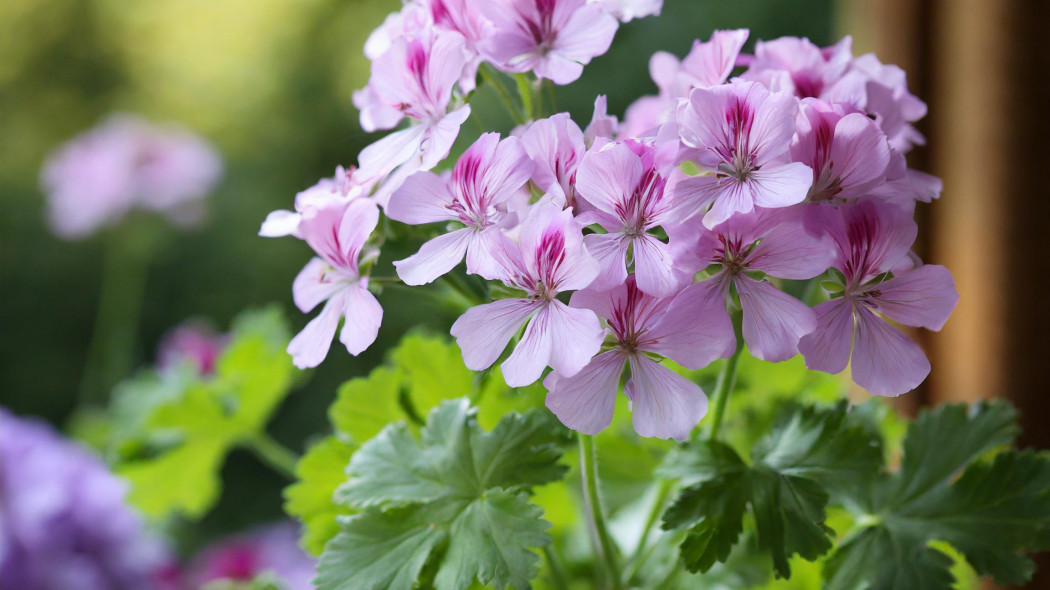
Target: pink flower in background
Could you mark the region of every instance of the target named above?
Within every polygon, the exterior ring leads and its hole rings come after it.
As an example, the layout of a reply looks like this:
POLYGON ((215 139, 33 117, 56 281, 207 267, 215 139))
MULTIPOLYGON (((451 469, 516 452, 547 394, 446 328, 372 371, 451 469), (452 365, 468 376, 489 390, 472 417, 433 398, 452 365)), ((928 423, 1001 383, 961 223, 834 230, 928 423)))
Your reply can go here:
POLYGON ((909 212, 894 206, 874 201, 863 201, 834 212, 827 223, 837 248, 834 266, 844 277, 842 296, 818 305, 816 309, 817 329, 802 339, 799 346, 809 368, 832 373, 840 372, 850 363, 853 380, 874 395, 897 395, 916 388, 930 372, 930 365, 924 353, 912 340, 878 316, 880 314, 901 324, 939 330, 952 312, 958 297, 950 271, 939 265, 914 265, 909 258, 909 250, 917 235, 917 227, 909 212))
POLYGON ((927 111, 926 104, 908 91, 905 71, 894 65, 883 65, 875 55, 869 53, 855 59, 852 65, 854 70, 865 77, 865 110, 874 116, 877 123, 887 136, 892 147, 902 153, 906 153, 915 145, 924 145, 925 139, 912 124, 925 116, 927 111))
POLYGON ((353 199, 367 195, 374 183, 361 183, 355 168, 345 169, 341 166, 337 166, 334 178, 322 178, 317 184, 297 194, 295 200, 295 211, 277 210, 270 213, 260 228, 259 235, 263 237, 276 237, 293 236, 301 238, 298 227, 304 210, 321 206, 327 203, 353 199))
POLYGON ((599 5, 607 12, 622 22, 628 22, 634 19, 650 16, 659 16, 663 5, 663 0, 588 0, 589 3, 594 3, 599 5))
POLYGON ((666 181, 664 171, 670 168, 671 159, 661 163, 657 151, 650 143, 630 142, 609 144, 584 156, 577 173, 576 188, 580 197, 594 207, 595 211, 584 214, 587 223, 599 223, 608 232, 588 234, 584 240, 588 250, 598 261, 601 271, 591 287, 600 290, 622 285, 627 278, 628 252, 633 255, 634 270, 639 289, 650 295, 661 297, 673 295, 680 286, 669 247, 648 231, 672 219, 675 208, 670 192, 665 191, 666 181))
POLYGON ((748 38, 749 32, 745 29, 714 31, 709 41, 705 42, 695 40, 689 53, 680 61, 672 54, 665 52, 657 52, 651 57, 649 66, 651 76, 661 91, 661 95, 674 99, 688 97, 692 88, 707 88, 724 84, 735 66, 741 49, 748 38))
POLYGON ((545 367, 550 366, 563 375, 572 376, 585 366, 600 347, 603 337, 599 320, 592 311, 570 307, 556 299, 558 293, 582 289, 591 283, 598 274, 598 265, 584 247, 581 228, 570 212, 549 201, 534 205, 520 228, 519 244, 507 244, 500 261, 503 266, 502 283, 525 292, 525 298, 504 299, 471 308, 454 323, 451 330, 461 349, 466 366, 473 370, 485 370, 499 358, 512 336, 527 322, 525 332, 511 355, 501 366, 507 384, 513 387, 525 386, 537 380, 545 367))
POLYGON ((137 208, 164 213, 174 224, 187 225, 199 221, 203 214, 202 200, 215 186, 221 176, 222 163, 214 148, 200 138, 176 126, 155 125, 135 116, 117 115, 69 141, 50 156, 41 173, 41 185, 48 198, 48 219, 53 233, 68 240, 84 238, 101 229, 118 224, 130 210, 137 208))
POLYGON ((392 127, 406 116, 418 123, 390 134, 367 147, 359 153, 360 171, 366 181, 380 179, 404 164, 409 171, 428 170, 446 157, 470 111, 469 105, 463 105, 448 112, 454 86, 459 79, 469 58, 462 35, 450 31, 429 30, 419 35, 396 39, 385 53, 372 62, 371 76, 368 87, 354 94, 354 104, 362 111, 361 122, 366 132, 392 127))
POLYGON ((607 113, 607 97, 604 95, 600 95, 595 99, 592 119, 584 131, 584 140, 587 147, 593 146, 597 140, 601 139, 606 140, 610 140, 616 137, 619 124, 617 117, 607 113))
POLYGON ((553 196, 557 202, 568 207, 575 207, 576 203, 574 187, 577 168, 586 150, 585 137, 577 124, 573 122, 568 113, 559 113, 548 118, 535 121, 525 130, 521 137, 522 143, 535 165, 532 176, 532 180, 540 190, 553 196))
POLYGON ((866 195, 896 175, 891 168, 891 149, 885 135, 875 122, 862 113, 841 106, 807 98, 802 101, 796 127, 796 135, 791 144, 792 159, 813 168, 813 182, 806 199, 812 202, 825 202, 832 199, 855 199, 866 195))
POLYGON ((625 392, 631 400, 634 428, 642 436, 684 440, 706 412, 707 398, 700 387, 647 355, 652 354, 670 358, 689 369, 699 369, 716 359, 733 353, 733 329, 719 302, 702 301, 700 307, 690 298, 654 298, 639 290, 633 276, 608 292, 588 289, 574 293, 571 306, 591 310, 606 320, 616 342, 612 348, 595 356, 582 370, 568 377, 552 371, 543 382, 548 391, 546 405, 568 427, 587 434, 597 434, 611 423, 621 376, 627 363, 631 366, 631 377, 625 386, 625 392))
POLYGON ((498 278, 499 270, 496 255, 503 237, 500 226, 507 213, 505 206, 507 200, 527 183, 534 166, 519 139, 512 137, 500 141, 499 133, 486 133, 458 159, 449 182, 430 172, 420 172, 410 177, 391 197, 385 213, 392 219, 410 224, 419 224, 454 221, 466 226, 426 242, 415 255, 394 263, 402 280, 409 285, 425 284, 448 272, 466 256, 468 272, 492 279, 498 278))
POLYGON ((365 247, 366 242, 378 223, 379 209, 370 199, 356 199, 345 201, 336 201, 304 211, 298 230, 317 255, 306 265, 293 282, 293 295, 296 306, 305 314, 323 302, 322 311, 289 343, 288 350, 298 368, 315 367, 326 357, 340 320, 346 317, 339 339, 353 356, 359 354, 374 342, 384 312, 368 288, 368 277, 361 274, 361 265, 375 259, 379 252, 365 247))
POLYGON ((742 333, 749 350, 757 358, 778 363, 797 354, 799 340, 816 327, 816 319, 811 309, 765 280, 753 278, 753 273, 763 273, 772 277, 787 279, 810 279, 823 273, 833 262, 834 248, 829 240, 811 237, 804 231, 799 211, 760 210, 754 213, 737 216, 711 231, 705 231, 694 222, 668 228, 677 259, 686 271, 698 271, 713 265, 719 266, 710 277, 685 289, 681 297, 693 297, 696 301, 717 300, 728 318, 728 312, 724 306, 732 288, 737 292, 742 310, 742 333))
POLYGON ((161 338, 157 354, 157 367, 162 371, 176 367, 180 364, 188 363, 200 374, 206 376, 214 373, 217 361, 229 342, 229 335, 217 333, 206 325, 195 322, 187 322, 170 330, 161 338))
POLYGON ((865 101, 863 76, 851 70, 852 54, 852 38, 846 37, 831 47, 821 49, 806 38, 782 37, 771 41, 760 41, 756 44, 754 57, 747 71, 740 75, 742 79, 760 82, 772 90, 791 93, 800 98, 818 98, 827 102, 843 103, 862 109, 865 101))
POLYGON ((694 211, 699 212, 708 205, 712 205, 703 218, 703 225, 710 229, 737 214, 751 212, 756 207, 774 208, 794 205, 804 200, 812 183, 812 170, 804 164, 789 161, 789 145, 795 130, 795 116, 798 109, 797 100, 785 93, 771 93, 761 85, 750 82, 735 82, 729 85, 693 89, 687 102, 678 106, 677 119, 681 140, 688 148, 695 148, 690 157, 706 174, 685 179, 676 185, 676 198, 691 202, 694 211))
POLYGON ((617 20, 596 4, 587 4, 585 0, 489 0, 484 5, 485 13, 493 23, 495 32, 480 44, 481 53, 503 71, 517 73, 533 71, 539 78, 549 79, 556 84, 563 85, 575 81, 592 58, 604 54, 608 49, 618 27, 617 20))
POLYGON ((205 587, 209 583, 221 580, 233 582, 249 582, 259 576, 266 574, 274 576, 281 590, 308 590, 314 587, 311 582, 315 572, 315 561, 298 546, 298 527, 292 522, 259 528, 233 537, 224 539, 204 549, 194 557, 187 567, 186 577, 189 581, 189 588, 196 589, 205 587))
POLYGON ((659 96, 644 96, 636 100, 626 111, 623 133, 628 137, 637 137, 654 134, 654 130, 673 118, 679 99, 688 97, 691 90, 700 87, 707 88, 725 83, 734 67, 740 51, 748 36, 748 30, 716 30, 707 42, 695 41, 689 53, 681 61, 671 53, 661 51, 654 53, 649 62, 650 75, 660 90, 659 96))

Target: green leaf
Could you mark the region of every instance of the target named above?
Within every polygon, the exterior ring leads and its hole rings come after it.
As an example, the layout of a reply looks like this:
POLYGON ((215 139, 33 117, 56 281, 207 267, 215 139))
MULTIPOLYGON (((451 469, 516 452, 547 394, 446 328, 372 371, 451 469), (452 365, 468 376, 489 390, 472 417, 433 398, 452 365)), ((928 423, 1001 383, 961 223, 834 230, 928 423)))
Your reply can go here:
POLYGON ((904 502, 922 495, 960 471, 975 458, 1011 441, 1017 436, 1016 411, 1009 404, 1001 402, 978 402, 969 406, 962 404, 944 405, 933 411, 923 411, 909 429, 905 439, 898 488, 895 493, 898 502, 904 502))
POLYGON ((833 590, 863 588, 879 590, 901 587, 902 583, 921 589, 947 587, 953 582, 952 559, 930 545, 943 541, 962 554, 979 575, 992 575, 999 584, 1021 584, 1028 580, 1035 566, 1022 552, 1050 547, 1050 455, 1006 450, 985 461, 983 456, 1011 442, 1016 430, 1014 411, 1003 402, 979 403, 968 408, 964 405, 948 405, 923 412, 907 431, 900 471, 877 479, 874 491, 866 496, 870 513, 861 521, 867 525, 841 546, 829 560, 824 573, 827 587, 833 590), (884 568, 878 564, 893 562, 895 568, 884 568))
POLYGON ((327 541, 338 533, 337 517, 350 513, 349 509, 333 502, 334 492, 345 479, 345 470, 355 449, 353 445, 342 441, 336 437, 329 436, 311 447, 297 463, 295 473, 297 481, 284 490, 285 512, 301 521, 305 525, 301 543, 312 554, 319 555, 327 541))
POLYGON ((706 572, 717 562, 726 562, 742 531, 748 496, 748 467, 729 447, 714 441, 709 441, 695 455, 710 457, 701 464, 719 467, 718 472, 706 479, 703 485, 696 485, 686 488, 664 514, 664 528, 674 528, 688 524, 692 527, 680 547, 681 559, 690 572, 706 572))
POLYGON ((831 408, 789 406, 776 421, 772 431, 756 444, 751 454, 753 463, 750 467, 726 444, 709 441, 695 443, 671 456, 659 470, 666 477, 676 477, 688 485, 664 515, 664 528, 690 527, 687 536, 680 548, 683 561, 691 571, 705 571, 718 562, 726 562, 741 532, 747 506, 754 516, 759 548, 770 555, 777 576, 788 578, 791 573, 789 559, 795 554, 812 561, 831 549, 833 532, 825 523, 830 489, 847 488, 849 482, 867 477, 879 468, 882 450, 871 432, 850 422, 847 404, 843 402, 831 408))
POLYGON ((380 432, 387 424, 405 419, 406 415, 399 402, 399 398, 402 376, 400 372, 394 369, 382 366, 372 370, 368 377, 351 379, 343 384, 339 389, 336 400, 329 409, 329 418, 336 431, 348 435, 358 444, 365 442, 380 432))
POLYGON ((138 461, 117 466, 116 473, 130 483, 128 499, 148 517, 159 519, 177 511, 190 518, 198 518, 206 513, 218 498, 221 485, 219 473, 227 448, 222 439, 205 439, 184 444, 151 460, 138 461))
POLYGON ((417 440, 403 422, 389 426, 355 452, 348 469, 349 478, 336 492, 337 499, 363 512, 340 520, 340 532, 325 548, 320 561, 318 583, 325 590, 360 588, 412 588, 431 559, 437 568, 433 582, 439 590, 468 587, 475 581, 501 588, 527 588, 536 571, 538 556, 530 549, 549 544, 548 523, 541 519, 542 510, 527 500, 527 491, 562 477, 565 469, 557 463, 566 432, 544 412, 508 415, 487 433, 478 428, 475 411, 465 399, 444 402, 432 411, 417 440))
POLYGON ((391 354, 392 362, 402 374, 407 384, 408 395, 414 410, 419 416, 426 416, 430 410, 444 400, 470 395, 474 388, 475 374, 464 365, 460 350, 454 342, 449 342, 446 338, 419 334, 412 334, 403 338, 396 349, 391 354))
POLYGON ((218 498, 221 487, 220 469, 228 450, 260 435, 273 412, 291 389, 297 374, 285 350, 290 335, 279 313, 273 310, 245 312, 235 320, 231 341, 217 364, 216 373, 209 378, 183 373, 143 373, 121 388, 113 407, 114 418, 125 423, 113 431, 111 441, 117 457, 116 471, 130 480, 130 500, 147 514, 159 518, 177 512, 192 518, 203 516, 218 498), (143 399, 134 399, 135 394, 144 394, 143 399))

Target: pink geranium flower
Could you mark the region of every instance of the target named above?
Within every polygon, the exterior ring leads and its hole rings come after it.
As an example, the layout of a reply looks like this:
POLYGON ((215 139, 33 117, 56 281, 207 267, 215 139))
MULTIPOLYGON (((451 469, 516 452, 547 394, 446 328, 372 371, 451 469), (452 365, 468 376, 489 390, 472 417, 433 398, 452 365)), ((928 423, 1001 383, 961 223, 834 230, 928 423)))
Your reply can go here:
POLYGON ((772 362, 780 362, 798 354, 798 341, 816 327, 816 319, 811 309, 762 278, 754 278, 756 272, 776 278, 801 280, 818 276, 830 266, 835 250, 828 240, 812 237, 804 231, 799 211, 760 210, 754 213, 738 216, 710 231, 705 231, 692 222, 669 229, 677 259, 683 268, 691 272, 707 268, 711 274, 708 278, 687 288, 680 297, 691 297, 697 301, 712 299, 719 301, 727 317, 726 305, 733 289, 737 293, 742 311, 742 333, 751 355, 772 362))
POLYGON ((585 245, 598 261, 601 268, 599 276, 591 286, 596 289, 608 289, 623 284, 627 277, 628 253, 632 254, 638 288, 649 295, 667 297, 677 292, 680 282, 674 271, 674 263, 668 245, 648 232, 670 220, 675 210, 670 192, 664 190, 667 183, 665 174, 672 160, 668 157, 663 163, 654 145, 633 141, 605 145, 585 155, 577 173, 576 191, 597 210, 585 214, 586 221, 599 223, 608 232, 590 234, 585 237, 585 245))
POLYGON ((761 85, 750 82, 735 82, 727 85, 693 89, 687 101, 678 107, 677 118, 681 140, 688 148, 695 148, 690 157, 706 174, 685 179, 676 185, 676 198, 691 201, 693 210, 698 212, 710 204, 710 209, 703 217, 704 227, 712 228, 737 214, 751 212, 755 207, 776 208, 797 204, 805 199, 812 180, 812 170, 803 163, 789 161, 789 145, 795 130, 795 118, 798 107, 796 99, 785 93, 771 93, 761 85))
POLYGON ((655 299, 641 291, 632 276, 619 286, 606 292, 588 289, 575 293, 570 301, 573 307, 590 309, 606 320, 615 340, 611 348, 595 356, 588 365, 571 377, 552 372, 543 382, 549 391, 545 403, 566 426, 587 434, 596 434, 608 426, 613 418, 616 396, 625 365, 630 364, 631 376, 624 389, 631 401, 634 429, 643 436, 683 440, 706 412, 707 400, 702 388, 653 359, 650 355, 667 357, 690 369, 699 369, 716 359, 732 353, 733 332, 728 317, 709 300, 698 307, 690 297, 655 299))
POLYGON ((535 121, 525 130, 521 137, 522 143, 535 165, 533 171, 532 180, 538 188, 548 194, 563 206, 575 207, 576 201, 574 185, 577 168, 586 151, 585 138, 579 127, 570 117, 568 113, 560 113, 547 118, 535 121))
POLYGON ((914 265, 908 254, 917 233, 917 226, 906 211, 894 206, 874 201, 863 201, 829 214, 829 225, 836 247, 835 267, 843 277, 842 296, 816 306, 817 329, 800 341, 799 347, 809 368, 836 374, 851 363, 853 380, 872 394, 895 395, 912 390, 922 382, 930 371, 929 361, 921 349, 905 335, 878 316, 882 315, 901 324, 939 330, 952 312, 958 297, 950 271, 939 265, 914 265))
POLYGON ((550 366, 563 375, 572 376, 585 366, 601 345, 603 334, 598 318, 589 310, 569 307, 556 299, 558 293, 581 289, 590 284, 598 274, 598 265, 584 247, 581 226, 572 218, 572 212, 548 201, 534 205, 520 228, 519 243, 507 243, 500 258, 503 269, 502 283, 525 292, 525 297, 500 300, 471 308, 454 323, 451 330, 461 349, 466 366, 473 370, 485 370, 499 358, 512 336, 527 322, 525 332, 511 355, 501 366, 507 384, 513 387, 528 385, 537 380, 545 367, 550 366))
POLYGON ((354 167, 347 169, 337 165, 334 177, 321 179, 313 186, 298 193, 294 200, 295 211, 276 210, 268 214, 259 231, 260 237, 277 237, 292 236, 301 238, 298 227, 304 210, 325 205, 327 203, 348 200, 367 195, 374 183, 362 183, 354 167))
POLYGON ((317 254, 302 270, 293 283, 293 295, 296 306, 305 314, 323 302, 322 311, 289 343, 288 350, 298 368, 316 367, 326 357, 340 320, 346 317, 339 339, 355 357, 375 341, 384 311, 368 289, 368 277, 362 274, 361 266, 375 258, 379 252, 365 247, 366 242, 378 223, 379 209, 370 198, 332 201, 304 210, 298 229, 302 237, 317 254))
POLYGON ((618 27, 617 20, 596 4, 587 4, 585 0, 490 0, 483 6, 495 29, 494 33, 480 44, 481 52, 500 69, 511 73, 533 72, 540 78, 549 79, 557 85, 569 84, 579 78, 585 65, 593 58, 607 52, 618 27))
POLYGON ((820 48, 807 39, 794 37, 782 37, 771 41, 760 41, 756 44, 754 56, 747 71, 740 75, 742 79, 761 82, 772 90, 791 93, 800 98, 818 98, 828 102, 845 103, 861 109, 865 102, 864 77, 851 69, 852 57, 852 38, 846 37, 836 44, 826 48, 820 48))
POLYGON ((460 77, 469 58, 463 36, 455 32, 429 29, 418 34, 395 39, 387 50, 372 62, 371 76, 368 87, 354 94, 354 104, 362 111, 361 124, 366 131, 393 127, 406 116, 418 123, 391 134, 365 148, 359 155, 361 173, 368 179, 382 178, 399 166, 406 165, 412 170, 428 170, 446 157, 470 111, 469 105, 463 105, 448 112, 452 97, 452 89, 460 77))
POLYGON ((890 180, 890 176, 897 176, 891 168, 892 151, 885 135, 875 122, 864 114, 840 105, 832 105, 816 99, 803 99, 796 127, 796 134, 791 144, 791 158, 813 168, 813 182, 806 199, 812 202, 825 202, 832 199, 854 199, 864 196, 890 180))
POLYGON ((498 278, 499 268, 495 261, 500 242, 503 238, 500 227, 507 214, 506 201, 527 183, 534 165, 517 138, 511 137, 501 141, 498 133, 483 134, 459 159, 448 182, 431 172, 420 172, 410 177, 391 197, 385 213, 392 219, 410 224, 418 224, 453 221, 466 226, 426 242, 415 255, 394 263, 402 280, 409 285, 425 284, 448 272, 466 256, 468 272, 490 279, 498 278))
POLYGON ((627 110, 623 130, 626 136, 636 136, 651 135, 653 130, 672 118, 679 99, 688 97, 692 88, 704 88, 724 84, 734 67, 740 51, 749 34, 746 29, 714 31, 708 42, 695 41, 689 53, 681 61, 671 53, 661 51, 654 53, 649 62, 650 75, 660 90, 659 96, 644 96, 635 101, 627 110))
POLYGON ((157 368, 161 371, 169 371, 181 365, 190 365, 199 375, 206 376, 214 373, 218 361, 229 342, 230 335, 217 333, 206 324, 194 321, 189 321, 170 330, 163 336, 158 346, 157 359, 157 368))

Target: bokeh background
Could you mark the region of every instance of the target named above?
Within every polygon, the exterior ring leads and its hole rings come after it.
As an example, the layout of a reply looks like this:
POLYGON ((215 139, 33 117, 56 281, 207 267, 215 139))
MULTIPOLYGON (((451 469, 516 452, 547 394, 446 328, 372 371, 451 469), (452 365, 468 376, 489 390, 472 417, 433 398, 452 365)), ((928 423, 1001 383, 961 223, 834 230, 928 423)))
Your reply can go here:
MULTIPOLYGON (((177 121, 212 141, 225 158, 226 178, 210 198, 206 225, 186 234, 154 225, 159 252, 150 263, 134 345, 136 366, 153 362, 157 340, 169 328, 189 318, 202 318, 221 330, 243 308, 274 303, 286 309, 296 330, 309 320, 292 307, 290 282, 311 254, 297 239, 265 240, 255 235, 267 211, 290 207, 294 194, 356 159, 356 152, 376 138, 362 132, 349 96, 368 81, 368 65, 361 52, 365 37, 400 2, 389 0, 3 0, 0 13, 0 403, 18 413, 40 415, 62 427, 72 418, 94 322, 105 258, 105 236, 70 243, 53 237, 46 227, 37 173, 49 150, 115 111, 136 112, 156 121, 177 121)), ((954 271, 961 296, 958 310, 940 335, 919 335, 933 358, 934 371, 926 386, 898 402, 903 412, 940 400, 1008 395, 1023 407, 1027 444, 1050 446, 1046 353, 1050 322, 1047 295, 1048 166, 1050 53, 1041 38, 1050 22, 1050 2, 1009 0, 665 0, 664 15, 623 25, 609 53, 594 60, 578 83, 557 90, 557 105, 586 123, 595 93, 608 94, 610 112, 619 115, 635 97, 656 91, 646 70, 649 56, 658 49, 684 56, 694 38, 706 38, 714 28, 750 27, 752 40, 787 35, 804 36, 823 46, 852 33, 856 54, 875 50, 884 61, 906 67, 912 90, 930 104, 930 116, 919 124, 931 144, 908 156, 914 166, 945 178, 944 198, 923 210, 920 252, 954 271)), ((325 411, 341 381, 367 372, 405 331, 417 324, 444 331, 455 317, 405 292, 389 291, 380 298, 388 312, 377 344, 356 360, 335 346, 328 360, 279 411, 272 428, 276 438, 295 449, 326 426, 325 411)), ((282 481, 246 454, 235 454, 225 467, 223 501, 200 528, 203 538, 280 516, 282 481)), ((504 132, 508 123, 479 106, 479 119, 504 132)))

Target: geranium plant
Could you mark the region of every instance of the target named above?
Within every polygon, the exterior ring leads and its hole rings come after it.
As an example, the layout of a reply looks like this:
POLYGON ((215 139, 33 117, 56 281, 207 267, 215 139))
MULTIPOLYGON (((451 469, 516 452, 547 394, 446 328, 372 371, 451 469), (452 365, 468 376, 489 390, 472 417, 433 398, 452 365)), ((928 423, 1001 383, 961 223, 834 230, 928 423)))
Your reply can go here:
POLYGON ((247 313, 222 340, 199 339, 209 358, 142 375, 119 388, 114 407, 120 419, 100 444, 132 486, 130 497, 149 517, 201 517, 222 491, 218 473, 227 452, 241 446, 295 480, 285 491, 285 509, 301 523, 301 546, 318 558, 314 583, 321 590, 516 588, 678 588, 825 587, 833 589, 947 588, 986 575, 1001 583, 1024 583, 1033 572, 1028 553, 1050 546, 1050 456, 1014 449, 1017 416, 1003 401, 925 409, 910 424, 877 400, 846 402, 849 380, 872 396, 898 396, 919 387, 932 369, 911 328, 940 330, 959 299, 950 271, 917 257, 915 210, 941 195, 939 179, 907 167, 905 154, 924 139, 914 126, 927 109, 908 89, 902 69, 853 52, 849 37, 828 48, 791 37, 759 42, 746 54, 747 30, 717 31, 681 58, 658 52, 649 63, 659 94, 637 98, 621 120, 607 112, 605 96, 596 96, 589 122, 555 109, 556 87, 575 82, 590 60, 607 52, 621 23, 660 13, 660 0, 408 0, 366 40, 371 80, 353 96, 365 131, 390 130, 346 166, 296 196, 293 209, 270 213, 259 234, 299 238, 314 252, 292 284, 293 304, 312 319, 291 339, 275 312, 247 313), (266 423, 303 369, 317 367, 331 354, 360 354, 376 342, 388 288, 440 299, 459 313, 448 335, 412 330, 369 374, 346 381, 329 410, 331 428, 299 458, 266 435, 266 423), (479 101, 503 105, 513 128, 470 124, 479 101), (182 485, 163 484, 176 471, 182 485))

